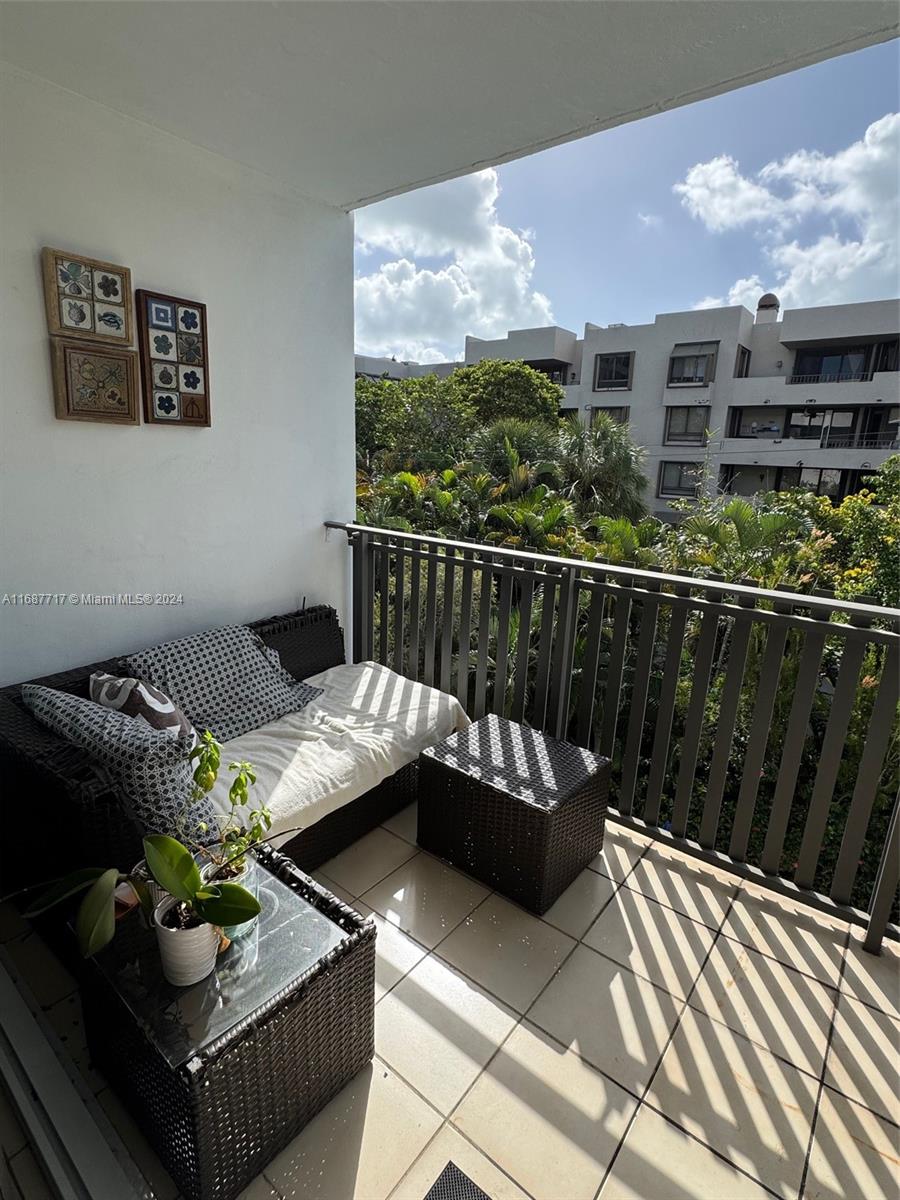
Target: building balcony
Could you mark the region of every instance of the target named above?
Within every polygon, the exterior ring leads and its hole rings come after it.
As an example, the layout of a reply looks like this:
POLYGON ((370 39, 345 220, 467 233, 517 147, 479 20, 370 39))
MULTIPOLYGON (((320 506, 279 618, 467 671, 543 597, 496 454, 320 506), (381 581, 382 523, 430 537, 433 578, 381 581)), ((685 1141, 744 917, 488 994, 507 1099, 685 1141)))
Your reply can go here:
POLYGON ((793 376, 753 376, 731 380, 731 404, 750 407, 764 404, 795 406, 808 403, 835 406, 882 403, 897 404, 900 399, 900 372, 889 371, 869 374, 858 372, 858 377, 818 376, 799 375, 793 376))
POLYGON ((793 374, 785 379, 788 385, 808 384, 868 382, 873 378, 873 372, 867 371, 857 371, 855 372, 821 373, 815 374, 793 374))

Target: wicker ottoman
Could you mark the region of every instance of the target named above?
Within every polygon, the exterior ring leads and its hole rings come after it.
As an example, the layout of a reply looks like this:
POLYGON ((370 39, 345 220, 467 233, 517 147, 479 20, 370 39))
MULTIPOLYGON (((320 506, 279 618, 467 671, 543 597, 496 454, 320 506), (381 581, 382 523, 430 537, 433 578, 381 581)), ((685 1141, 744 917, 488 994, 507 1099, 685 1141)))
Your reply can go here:
POLYGON ((611 767, 607 759, 492 714, 422 753, 419 760, 418 842, 421 847, 442 858, 534 912, 543 914, 602 848, 611 767))

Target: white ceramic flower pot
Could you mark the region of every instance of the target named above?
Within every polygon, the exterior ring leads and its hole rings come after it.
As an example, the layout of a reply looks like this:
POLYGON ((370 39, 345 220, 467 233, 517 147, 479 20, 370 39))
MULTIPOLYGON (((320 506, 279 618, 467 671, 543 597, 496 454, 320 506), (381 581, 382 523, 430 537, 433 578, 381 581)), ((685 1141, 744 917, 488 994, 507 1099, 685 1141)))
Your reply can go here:
POLYGON ((132 874, 144 880, 146 884, 153 904, 154 910, 158 904, 170 894, 155 881, 150 873, 145 860, 141 860, 132 870, 132 874))
MULTIPOLYGON (((259 871, 255 863, 252 863, 250 859, 246 859, 242 873, 227 880, 240 885, 258 898, 259 890, 259 871)), ((258 920, 258 915, 247 921, 236 925, 223 927, 223 934, 232 941, 245 936, 255 928, 258 920)), ((202 869, 203 878, 207 879, 215 872, 215 866, 211 864, 202 869)))
POLYGON ((166 895, 154 911, 154 922, 162 963, 163 972, 167 981, 175 986, 185 987, 198 982, 210 974, 215 965, 220 942, 220 929, 205 922, 186 930, 167 928, 162 922, 165 913, 178 902, 174 897, 166 895))

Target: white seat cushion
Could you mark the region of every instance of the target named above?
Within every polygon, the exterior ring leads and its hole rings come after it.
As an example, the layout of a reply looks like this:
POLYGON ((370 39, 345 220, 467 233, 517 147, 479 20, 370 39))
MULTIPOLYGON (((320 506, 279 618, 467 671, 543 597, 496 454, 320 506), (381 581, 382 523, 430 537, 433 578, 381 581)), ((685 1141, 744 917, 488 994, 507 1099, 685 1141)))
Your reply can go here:
POLYGON ((299 712, 289 714, 224 744, 220 776, 210 796, 217 811, 229 812, 227 795, 232 776, 227 763, 236 760, 250 760, 257 772, 257 785, 250 791, 253 803, 267 802, 273 817, 272 833, 283 835, 271 844, 276 846, 363 794, 418 757, 420 751, 468 725, 470 720, 457 699, 436 689, 412 681, 377 663, 368 662, 333 667, 305 681, 324 692, 299 712))

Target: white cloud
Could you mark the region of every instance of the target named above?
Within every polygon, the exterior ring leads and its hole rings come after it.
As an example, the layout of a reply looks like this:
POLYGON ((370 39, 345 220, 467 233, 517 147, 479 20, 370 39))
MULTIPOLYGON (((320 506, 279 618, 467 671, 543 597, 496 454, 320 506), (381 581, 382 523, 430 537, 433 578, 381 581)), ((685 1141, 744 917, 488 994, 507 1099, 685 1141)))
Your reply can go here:
POLYGON ((365 354, 385 354, 425 362, 462 357, 465 334, 497 338, 509 328, 551 324, 554 318, 549 300, 530 285, 534 269, 533 235, 502 225, 495 206, 500 190, 496 171, 491 169, 378 203, 355 214, 357 244, 362 253, 385 252, 396 256, 371 273, 358 276, 355 286, 357 351, 365 354), (447 261, 421 266, 415 260, 422 257, 447 261))
POLYGON ((839 303, 897 294, 900 268, 900 199, 897 187, 897 165, 900 160, 900 114, 889 114, 869 126, 863 138, 831 156, 803 149, 764 166, 752 179, 741 173, 738 162, 727 154, 693 166, 673 189, 689 212, 714 233, 759 225, 764 257, 769 264, 770 282, 765 285, 758 274, 735 282, 726 299, 707 296, 694 307, 711 307, 715 303, 744 303, 752 308, 761 291, 776 290, 784 303, 796 306, 839 303))
POLYGON ((659 215, 652 213, 646 213, 638 211, 637 216, 640 223, 647 228, 659 228, 662 224, 662 219, 659 215))

